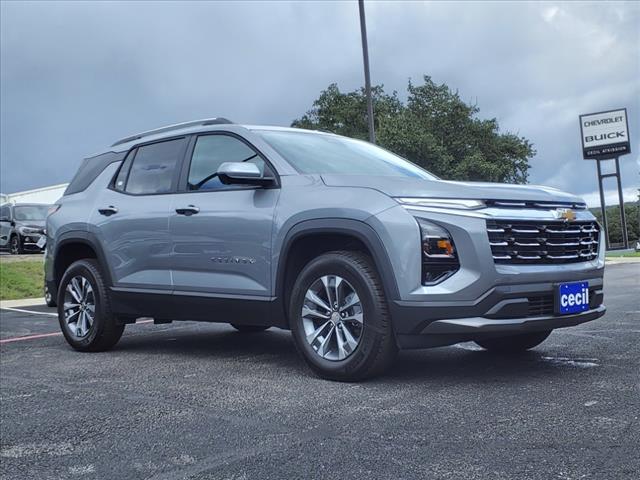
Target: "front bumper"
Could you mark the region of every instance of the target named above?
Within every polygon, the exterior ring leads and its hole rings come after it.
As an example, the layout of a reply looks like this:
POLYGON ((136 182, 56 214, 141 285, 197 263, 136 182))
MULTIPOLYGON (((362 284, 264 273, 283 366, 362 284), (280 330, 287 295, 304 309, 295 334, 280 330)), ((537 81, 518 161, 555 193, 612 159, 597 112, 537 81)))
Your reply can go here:
POLYGON ((579 314, 558 316, 555 311, 555 302, 556 282, 495 286, 474 301, 414 302, 397 300, 390 303, 390 308, 398 344, 402 348, 422 348, 447 345, 470 340, 566 327, 590 321, 604 315, 606 309, 603 303, 603 280, 600 276, 583 279, 589 281, 590 299, 589 310, 579 314))
POLYGON ((39 247, 38 242, 43 235, 35 233, 31 234, 21 235, 22 249, 32 251, 37 251, 39 252, 44 251, 45 246, 39 247))
POLYGON ((594 320, 604 315, 607 309, 603 304, 580 314, 557 316, 545 316, 525 318, 507 319, 496 320, 483 317, 437 320, 430 323, 419 335, 407 335, 397 334, 397 340, 400 348, 406 349, 435 347, 449 345, 465 341, 478 340, 489 338, 521 334, 537 331, 543 331, 572 326, 594 320))

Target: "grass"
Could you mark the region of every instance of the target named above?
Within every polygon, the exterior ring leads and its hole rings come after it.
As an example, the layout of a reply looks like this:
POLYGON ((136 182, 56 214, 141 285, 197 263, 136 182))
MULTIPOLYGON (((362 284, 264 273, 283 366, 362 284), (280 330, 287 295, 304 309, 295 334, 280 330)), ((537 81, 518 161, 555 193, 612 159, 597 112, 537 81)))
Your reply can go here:
POLYGON ((613 252, 608 252, 606 253, 606 257, 611 258, 625 258, 640 257, 640 252, 633 251, 629 252, 619 252, 611 251, 613 252))
POLYGON ((29 260, 8 262, 0 262, 0 300, 8 300, 41 297, 43 296, 43 286, 44 276, 42 259, 38 258, 33 260, 29 260))

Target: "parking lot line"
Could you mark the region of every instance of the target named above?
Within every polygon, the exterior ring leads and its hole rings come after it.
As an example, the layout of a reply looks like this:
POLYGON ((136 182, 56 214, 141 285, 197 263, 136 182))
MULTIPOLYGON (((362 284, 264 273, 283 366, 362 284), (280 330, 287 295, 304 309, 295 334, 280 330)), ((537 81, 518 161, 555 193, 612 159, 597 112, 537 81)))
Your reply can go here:
POLYGON ((15 342, 19 341, 28 340, 62 335, 62 332, 55 332, 51 333, 41 334, 22 336, 18 337, 14 337, 0 340, 0 344, 15 342))
POLYGON ((23 309, 22 309, 10 307, 2 307, 1 310, 7 310, 16 312, 32 314, 37 315, 42 315, 53 316, 58 317, 57 313, 32 311, 23 309))

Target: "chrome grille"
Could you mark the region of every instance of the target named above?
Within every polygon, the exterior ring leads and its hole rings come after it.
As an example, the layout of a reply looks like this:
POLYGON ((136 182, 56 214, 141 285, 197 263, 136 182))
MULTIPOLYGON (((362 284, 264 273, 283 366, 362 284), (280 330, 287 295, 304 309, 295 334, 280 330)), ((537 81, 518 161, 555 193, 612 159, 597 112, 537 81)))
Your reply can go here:
POLYGON ((553 264, 572 263, 592 260, 597 257, 599 236, 599 225, 594 221, 567 222, 563 221, 531 221, 487 220, 487 230, 493 256, 495 263, 512 264, 553 264))

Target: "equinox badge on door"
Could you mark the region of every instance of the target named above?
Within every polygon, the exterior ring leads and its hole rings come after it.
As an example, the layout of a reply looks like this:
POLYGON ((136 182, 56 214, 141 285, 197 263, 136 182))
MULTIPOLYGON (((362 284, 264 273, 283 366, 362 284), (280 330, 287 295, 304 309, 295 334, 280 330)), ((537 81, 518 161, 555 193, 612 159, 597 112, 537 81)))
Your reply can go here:
POLYGON ((220 256, 218 257, 212 257, 211 259, 214 263, 229 264, 256 264, 256 258, 232 256, 234 257, 224 257, 220 256))

